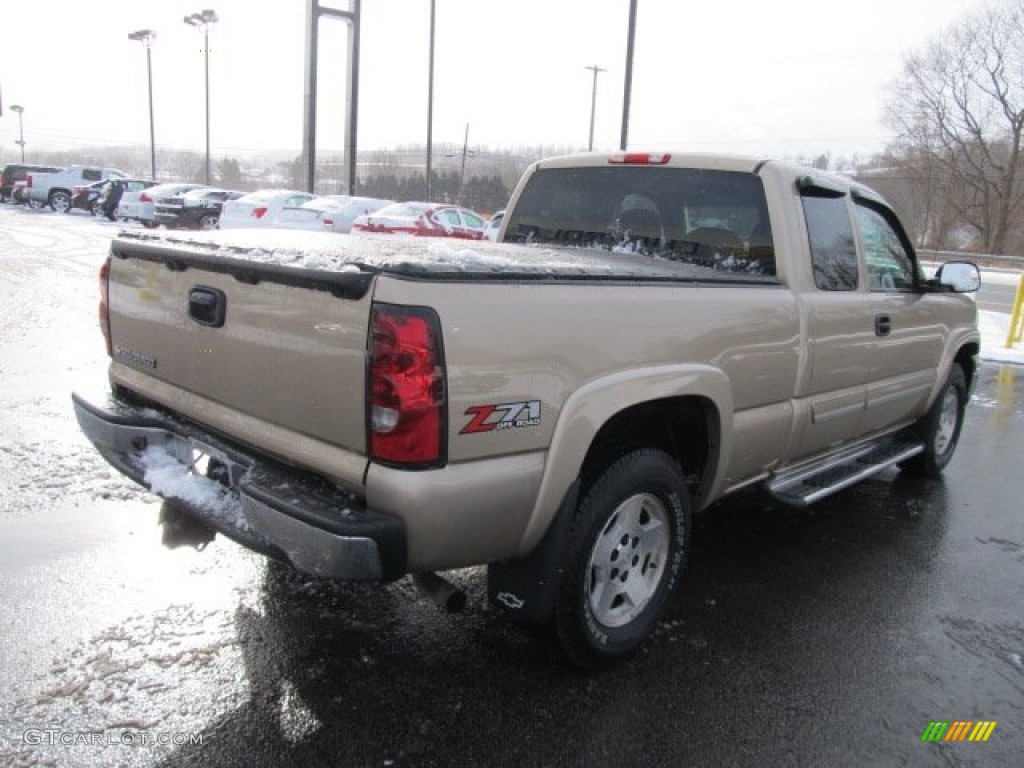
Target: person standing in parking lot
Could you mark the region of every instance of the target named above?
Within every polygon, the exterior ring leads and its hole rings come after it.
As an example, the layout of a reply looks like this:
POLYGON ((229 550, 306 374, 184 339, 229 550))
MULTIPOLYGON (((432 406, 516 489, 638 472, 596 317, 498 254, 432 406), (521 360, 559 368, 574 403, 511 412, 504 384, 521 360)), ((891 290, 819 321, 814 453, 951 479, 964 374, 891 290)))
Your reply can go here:
POLYGON ((116 213, 119 203, 124 191, 124 184, 119 180, 115 179, 111 179, 109 183, 109 189, 102 205, 102 210, 105 216, 111 221, 116 221, 116 213))

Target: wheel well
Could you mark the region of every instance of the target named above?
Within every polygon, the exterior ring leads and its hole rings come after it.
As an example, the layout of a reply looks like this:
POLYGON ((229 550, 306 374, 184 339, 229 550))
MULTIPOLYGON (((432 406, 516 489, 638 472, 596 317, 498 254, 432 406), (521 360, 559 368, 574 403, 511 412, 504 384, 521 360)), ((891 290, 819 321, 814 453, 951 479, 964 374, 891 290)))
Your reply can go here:
POLYGON ((976 370, 976 357, 980 351, 980 346, 976 343, 970 343, 961 348, 957 353, 954 362, 958 363, 964 371, 968 392, 971 391, 976 370))
POLYGON ((672 456, 679 464, 692 499, 697 500, 706 493, 716 467, 720 431, 718 411, 710 401, 699 397, 681 397, 651 401, 635 405, 618 413, 605 423, 594 438, 583 464, 581 475, 584 486, 616 460, 628 452, 641 448, 656 448, 672 456))

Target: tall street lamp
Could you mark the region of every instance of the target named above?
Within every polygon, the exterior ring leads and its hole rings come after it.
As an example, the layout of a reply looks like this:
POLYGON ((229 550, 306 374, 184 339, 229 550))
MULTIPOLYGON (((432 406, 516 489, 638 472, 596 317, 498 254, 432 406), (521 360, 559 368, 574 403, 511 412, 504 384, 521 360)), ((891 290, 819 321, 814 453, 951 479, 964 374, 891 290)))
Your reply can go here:
POLYGON ((133 32, 128 35, 129 39, 141 42, 146 50, 148 81, 149 115, 151 155, 151 180, 156 181, 155 135, 154 128, 153 89, 151 57, 151 48, 157 35, 154 30, 145 29, 133 32))
POLYGON ((210 9, 206 9, 199 13, 195 13, 184 17, 184 22, 202 32, 204 37, 205 74, 206 112, 206 155, 205 178, 206 183, 210 185, 210 102, 209 79, 209 31, 211 26, 220 20, 215 11, 210 9))
POLYGON ((620 140, 620 150, 624 151, 627 149, 632 82, 637 8, 637 0, 630 0, 625 70, 621 133, 620 140))
POLYGON ((19 140, 15 143, 19 145, 21 149, 21 161, 23 165, 25 162, 25 142, 23 136, 23 131, 22 114, 24 110, 23 106, 11 104, 10 109, 18 114, 19 118, 19 140))
POLYGON ((608 71, 596 65, 584 68, 593 71, 592 101, 591 105, 590 126, 589 134, 588 151, 593 151, 596 99, 597 77, 599 73, 608 71))
POLYGON ((426 201, 432 200, 431 178, 432 174, 432 141, 433 119, 434 85, 435 50, 435 23, 436 15, 435 0, 430 0, 430 21, 428 87, 428 103, 426 153, 426 201))

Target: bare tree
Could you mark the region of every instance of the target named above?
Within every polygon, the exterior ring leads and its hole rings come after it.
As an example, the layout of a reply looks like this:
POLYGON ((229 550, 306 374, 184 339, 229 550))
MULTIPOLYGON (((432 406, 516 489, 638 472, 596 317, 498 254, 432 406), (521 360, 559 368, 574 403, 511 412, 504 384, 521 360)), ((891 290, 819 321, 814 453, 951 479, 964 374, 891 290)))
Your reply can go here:
POLYGON ((1004 253, 1013 230, 1018 228, 1024 189, 1021 179, 1021 145, 1024 128, 1024 0, 1002 0, 970 14, 933 41, 921 52, 910 55, 887 106, 887 119, 898 132, 903 153, 933 160, 951 185, 939 190, 962 223, 973 227, 980 233, 987 252, 1004 253))

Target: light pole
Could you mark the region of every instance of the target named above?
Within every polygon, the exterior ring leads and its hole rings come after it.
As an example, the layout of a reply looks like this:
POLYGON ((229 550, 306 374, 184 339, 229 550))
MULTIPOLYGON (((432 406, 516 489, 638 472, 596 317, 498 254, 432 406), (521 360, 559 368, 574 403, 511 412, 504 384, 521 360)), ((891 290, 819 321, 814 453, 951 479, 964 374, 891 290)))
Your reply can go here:
POLYGON ((435 49, 435 0, 430 0, 430 27, 429 50, 428 87, 427 143, 426 150, 426 200, 430 201, 432 197, 431 179, 432 173, 432 141, 433 119, 434 83, 435 49))
POLYGON ((593 71, 592 101, 591 105, 590 126, 588 147, 588 151, 592 151, 593 147, 596 103, 596 95, 597 77, 600 72, 605 72, 606 70, 595 65, 584 68, 593 71))
POLYGON ((209 28, 219 20, 215 10, 205 9, 200 13, 195 13, 184 17, 184 22, 202 32, 204 37, 205 75, 206 110, 206 127, 205 180, 206 184, 210 184, 210 103, 209 78, 209 28))
POLYGON ((150 129, 151 163, 151 180, 156 181, 155 133, 154 124, 153 91, 151 56, 151 48, 157 35, 154 30, 145 29, 133 32, 128 35, 129 39, 141 42, 146 50, 148 82, 149 117, 150 129))
POLYGON ((620 146, 620 150, 624 151, 627 149, 632 82, 637 6, 637 0, 630 0, 625 71, 620 146))
POLYGON ((19 140, 15 143, 19 145, 21 149, 21 161, 23 165, 25 162, 25 142, 23 136, 23 131, 22 114, 24 110, 23 106, 11 104, 10 109, 18 114, 19 118, 19 140))

